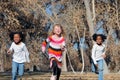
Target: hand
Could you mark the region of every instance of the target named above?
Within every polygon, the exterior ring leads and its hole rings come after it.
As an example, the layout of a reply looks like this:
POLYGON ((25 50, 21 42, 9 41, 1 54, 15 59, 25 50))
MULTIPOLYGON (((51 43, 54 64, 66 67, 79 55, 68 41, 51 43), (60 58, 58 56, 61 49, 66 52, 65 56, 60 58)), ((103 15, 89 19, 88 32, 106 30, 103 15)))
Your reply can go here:
POLYGON ((64 50, 66 48, 62 45, 60 45, 61 50, 64 50))
POLYGON ((101 56, 104 58, 106 58, 106 55, 104 54, 101 56))
POLYGON ((11 54, 11 51, 9 50, 8 49, 7 54, 11 54))
POLYGON ((97 68, 98 66, 98 64, 94 64, 96 65, 97 68))
POLYGON ((47 48, 43 47, 42 48, 42 52, 45 53, 45 49, 47 48))

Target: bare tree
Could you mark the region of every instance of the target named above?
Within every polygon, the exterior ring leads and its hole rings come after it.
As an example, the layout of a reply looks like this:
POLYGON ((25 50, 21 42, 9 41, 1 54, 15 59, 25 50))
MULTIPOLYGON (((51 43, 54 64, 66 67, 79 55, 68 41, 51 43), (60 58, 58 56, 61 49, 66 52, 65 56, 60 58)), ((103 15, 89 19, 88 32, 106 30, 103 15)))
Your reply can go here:
POLYGON ((84 1, 84 2, 86 9, 86 16, 89 28, 90 35, 91 37, 94 33, 94 26, 92 16, 91 12, 90 7, 89 1, 85 0, 84 1))

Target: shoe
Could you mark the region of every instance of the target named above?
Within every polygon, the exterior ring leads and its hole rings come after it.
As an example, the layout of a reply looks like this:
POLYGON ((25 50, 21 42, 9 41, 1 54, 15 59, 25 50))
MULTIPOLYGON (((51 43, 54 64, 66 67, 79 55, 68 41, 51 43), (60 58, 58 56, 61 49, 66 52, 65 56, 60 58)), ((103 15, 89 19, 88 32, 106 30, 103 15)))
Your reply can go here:
POLYGON ((51 80, 56 80, 56 76, 54 75, 52 75, 50 79, 51 80))
POLYGON ((18 76, 19 80, 22 80, 22 76, 18 76))
POLYGON ((97 71, 94 72, 97 74, 99 74, 99 72, 97 71))

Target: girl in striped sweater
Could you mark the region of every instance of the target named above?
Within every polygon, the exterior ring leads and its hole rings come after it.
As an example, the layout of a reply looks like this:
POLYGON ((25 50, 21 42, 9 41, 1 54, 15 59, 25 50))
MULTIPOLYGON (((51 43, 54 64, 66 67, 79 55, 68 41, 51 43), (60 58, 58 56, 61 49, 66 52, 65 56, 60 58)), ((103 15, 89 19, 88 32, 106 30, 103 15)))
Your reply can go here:
POLYGON ((50 66, 53 70, 53 75, 51 76, 51 80, 59 80, 60 75, 61 73, 62 59, 62 52, 64 51, 65 45, 65 40, 63 36, 64 36, 64 32, 62 26, 59 24, 55 24, 53 27, 53 29, 50 36, 44 41, 43 40, 42 47, 42 52, 45 53, 47 43, 49 43, 48 53, 50 61, 50 66))

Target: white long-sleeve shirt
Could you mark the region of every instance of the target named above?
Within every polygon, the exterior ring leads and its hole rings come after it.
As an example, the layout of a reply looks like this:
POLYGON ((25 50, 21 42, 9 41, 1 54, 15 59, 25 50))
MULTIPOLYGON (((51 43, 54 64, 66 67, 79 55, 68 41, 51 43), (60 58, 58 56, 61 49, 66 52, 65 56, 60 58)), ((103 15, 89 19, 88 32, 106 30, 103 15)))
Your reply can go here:
POLYGON ((13 53, 13 61, 14 61, 18 63, 30 62, 29 57, 29 53, 27 49, 25 44, 22 42, 18 45, 17 46, 14 42, 11 44, 10 51, 14 52, 13 53))
POLYGON ((100 45, 99 45, 95 43, 93 46, 92 51, 92 57, 94 64, 97 64, 97 61, 103 59, 105 59, 101 56, 105 54, 105 45, 104 44, 100 45))

